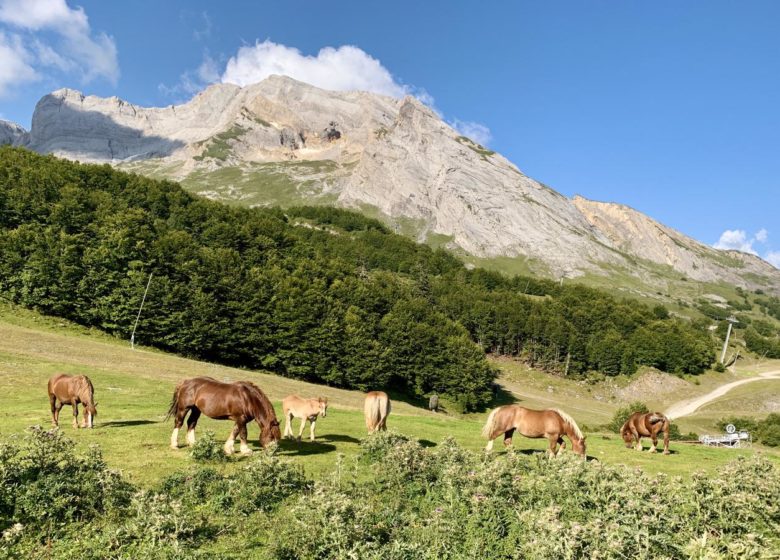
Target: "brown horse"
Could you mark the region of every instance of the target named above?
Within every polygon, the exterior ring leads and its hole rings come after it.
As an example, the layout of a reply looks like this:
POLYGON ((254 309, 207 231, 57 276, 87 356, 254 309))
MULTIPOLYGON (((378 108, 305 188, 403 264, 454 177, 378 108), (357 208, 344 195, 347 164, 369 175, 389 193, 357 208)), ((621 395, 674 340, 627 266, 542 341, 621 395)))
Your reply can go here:
POLYGON ((489 440, 486 451, 492 450, 494 439, 500 434, 504 433, 504 445, 511 446, 513 433, 517 430, 524 436, 530 438, 541 438, 546 437, 549 441, 549 453, 554 456, 565 448, 565 441, 561 438, 566 435, 572 443, 574 452, 584 457, 586 451, 585 438, 574 420, 566 413, 557 409, 550 409, 539 411, 512 404, 499 407, 491 412, 482 431, 482 436, 489 440), (556 450, 559 443, 561 450, 556 450))
POLYGON ((293 437, 292 421, 294 417, 301 419, 299 434, 297 438, 300 441, 307 419, 310 424, 310 441, 315 441, 315 427, 318 416, 325 418, 327 414, 328 399, 324 397, 304 399, 296 395, 291 395, 282 400, 283 412, 286 421, 284 433, 284 437, 293 437))
POLYGON ((94 418, 97 414, 96 405, 94 398, 94 388, 90 379, 85 375, 72 376, 64 374, 59 374, 50 378, 48 382, 48 393, 51 409, 53 426, 58 427, 59 414, 64 405, 71 405, 73 410, 73 427, 78 429, 78 404, 83 404, 85 409, 81 427, 93 428, 94 418))
POLYGON ((366 394, 364 405, 364 413, 366 425, 369 433, 386 430, 386 421, 391 409, 390 400, 387 394, 381 391, 373 391, 366 394))
POLYGON ((202 412, 212 419, 230 419, 236 423, 224 446, 225 454, 233 454, 235 437, 239 436, 241 453, 246 454, 252 453, 247 444, 247 424, 253 420, 257 422, 261 429, 260 443, 263 448, 273 441, 281 440, 279 425, 272 405, 264 393, 253 383, 242 381, 231 383, 223 383, 209 377, 199 377, 181 381, 175 389, 166 420, 172 415, 176 418, 169 446, 174 449, 178 449, 178 433, 189 411, 187 439, 189 446, 195 443, 195 428, 202 412))
POLYGON ((636 450, 642 451, 643 447, 641 441, 641 437, 650 437, 652 441, 652 445, 649 451, 655 454, 658 440, 658 436, 659 432, 663 432, 664 440, 664 449, 663 454, 667 455, 670 454, 669 447, 670 425, 670 421, 664 414, 657 412, 648 413, 634 412, 623 425, 620 432, 627 448, 635 447, 636 450))

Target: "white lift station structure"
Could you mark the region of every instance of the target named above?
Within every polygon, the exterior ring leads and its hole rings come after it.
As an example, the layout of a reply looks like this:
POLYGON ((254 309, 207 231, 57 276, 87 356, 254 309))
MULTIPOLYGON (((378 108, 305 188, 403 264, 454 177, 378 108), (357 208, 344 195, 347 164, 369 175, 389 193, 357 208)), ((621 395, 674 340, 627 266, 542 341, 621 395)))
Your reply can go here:
POLYGON ((725 434, 715 436, 705 435, 700 436, 699 440, 703 445, 720 447, 737 448, 750 447, 752 444, 752 437, 748 431, 739 430, 732 424, 727 425, 725 434))

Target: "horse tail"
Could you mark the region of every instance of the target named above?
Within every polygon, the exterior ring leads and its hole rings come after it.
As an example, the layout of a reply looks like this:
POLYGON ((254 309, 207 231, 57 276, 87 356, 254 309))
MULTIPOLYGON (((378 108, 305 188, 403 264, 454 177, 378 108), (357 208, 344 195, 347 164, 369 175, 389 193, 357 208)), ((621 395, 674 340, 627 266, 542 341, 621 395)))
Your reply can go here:
POLYGON ((364 405, 364 413, 366 426, 370 433, 378 426, 381 420, 381 404, 379 395, 372 394, 372 395, 367 396, 364 405))
POLYGON ((482 436, 486 439, 491 439, 491 435, 494 433, 496 421, 496 417, 500 407, 493 409, 490 413, 482 430, 482 436))
POLYGON ((655 424, 661 422, 668 423, 669 419, 664 415, 663 414, 658 412, 655 412, 650 415, 649 420, 650 424, 655 424))
POLYGON ((177 385, 173 393, 172 399, 164 421, 168 421, 169 418, 177 412, 179 401, 179 395, 180 385, 177 385))
POLYGON ((561 418, 565 424, 569 426, 572 431, 577 439, 580 440, 585 439, 580 429, 572 417, 566 413, 559 409, 553 409, 561 418))

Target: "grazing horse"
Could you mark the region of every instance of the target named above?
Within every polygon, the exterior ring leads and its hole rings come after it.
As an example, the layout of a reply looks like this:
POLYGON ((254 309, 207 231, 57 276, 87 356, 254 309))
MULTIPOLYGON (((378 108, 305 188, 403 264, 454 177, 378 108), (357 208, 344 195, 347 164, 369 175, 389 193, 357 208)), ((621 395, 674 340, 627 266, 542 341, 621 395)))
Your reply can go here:
POLYGON ((166 419, 173 415, 175 419, 170 445, 174 449, 178 449, 178 433, 189 411, 187 438, 188 445, 193 445, 195 441, 195 429, 201 413, 213 419, 231 419, 235 425, 224 445, 224 452, 229 455, 233 453, 236 435, 240 438, 240 449, 243 454, 252 453, 247 444, 247 424, 253 420, 257 422, 261 430, 260 445, 265 448, 271 441, 278 441, 281 437, 279 426, 272 404, 263 392, 253 383, 242 381, 231 383, 224 383, 209 377, 198 377, 181 381, 175 389, 166 419))
POLYGON ((291 395, 282 400, 283 412, 286 421, 284 433, 284 437, 288 436, 293 437, 292 422, 293 417, 301 419, 299 434, 297 438, 300 441, 307 419, 310 424, 310 441, 315 441, 315 426, 318 415, 325 419, 327 413, 328 399, 323 397, 307 399, 304 399, 296 395, 291 395))
POLYGON ((366 394, 364 405, 364 413, 366 425, 369 433, 386 430, 386 420, 391 410, 390 400, 387 394, 381 391, 373 391, 366 394))
POLYGON ((489 440, 486 449, 488 451, 492 450, 494 439, 500 434, 504 433, 504 445, 511 446, 513 433, 517 430, 524 436, 530 438, 541 438, 546 437, 549 441, 549 454, 556 455, 565 448, 565 443, 562 438, 565 434, 572 443, 574 452, 584 457, 586 451, 585 438, 574 420, 566 413, 558 409, 534 410, 512 404, 498 407, 491 412, 482 431, 482 436, 489 440), (561 450, 556 450, 559 443, 561 450))
POLYGON ((90 379, 85 375, 72 376, 64 374, 59 374, 50 378, 48 382, 48 393, 51 409, 53 426, 58 427, 59 414, 64 405, 71 405, 73 410, 73 427, 78 429, 78 404, 83 404, 85 409, 81 427, 88 428, 93 428, 94 417, 98 414, 96 408, 97 404, 94 400, 94 388, 90 379))
POLYGON ((627 448, 635 447, 636 450, 642 451, 643 447, 641 441, 641 437, 650 437, 652 441, 652 445, 649 451, 655 454, 658 440, 658 433, 663 431, 664 441, 664 449, 663 454, 667 455, 670 454, 669 447, 670 425, 670 421, 664 414, 657 412, 648 413, 634 412, 623 425, 620 432, 627 448))

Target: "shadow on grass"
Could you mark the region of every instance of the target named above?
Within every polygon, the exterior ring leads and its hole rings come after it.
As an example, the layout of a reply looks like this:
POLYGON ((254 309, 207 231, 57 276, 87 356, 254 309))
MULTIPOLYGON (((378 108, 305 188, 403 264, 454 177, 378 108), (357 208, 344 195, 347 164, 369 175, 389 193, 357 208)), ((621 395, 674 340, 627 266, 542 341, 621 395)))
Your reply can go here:
POLYGON ((318 441, 313 442, 306 440, 300 441, 283 439, 279 443, 280 454, 287 456, 303 456, 316 455, 333 452, 337 449, 335 445, 318 441))
POLYGON ((429 448, 434 447, 437 445, 435 442, 429 440, 421 439, 422 440, 417 440, 420 445, 425 448, 429 448))
POLYGON ((329 442, 336 442, 359 443, 360 440, 351 436, 339 434, 328 434, 317 438, 319 440, 329 442))
POLYGON ((96 421, 95 427, 106 428, 126 427, 131 426, 145 425, 152 424, 156 424, 160 422, 148 420, 125 420, 123 421, 112 421, 98 424, 96 421))

